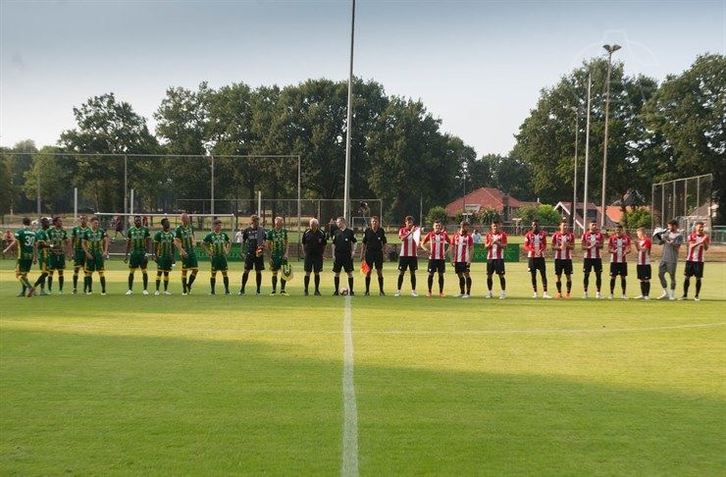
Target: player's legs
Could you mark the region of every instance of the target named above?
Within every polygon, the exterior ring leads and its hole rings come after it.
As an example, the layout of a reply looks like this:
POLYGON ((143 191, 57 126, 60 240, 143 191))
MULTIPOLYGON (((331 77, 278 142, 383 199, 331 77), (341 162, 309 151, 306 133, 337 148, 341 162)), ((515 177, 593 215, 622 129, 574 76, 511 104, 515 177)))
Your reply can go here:
POLYGON ((182 294, 185 295, 187 294, 187 277, 188 271, 187 269, 183 267, 181 272, 182 290, 183 290, 182 294))
POLYGON ((457 275, 459 280, 460 294, 461 296, 465 295, 466 277, 465 277, 463 272, 459 271, 457 271, 457 275))
POLYGON ((159 291, 161 282, 162 274, 163 273, 161 270, 157 270, 156 278, 155 283, 155 289, 158 293, 159 291))
POLYGON ((352 267, 351 266, 351 270, 347 271, 348 281, 349 295, 354 295, 354 279, 352 271, 352 267))
POLYGON ((272 290, 271 294, 273 295, 276 294, 277 289, 278 275, 278 270, 274 269, 271 270, 272 274, 271 279, 272 286, 272 290))
POLYGON ((213 268, 212 267, 210 278, 210 293, 211 295, 215 295, 216 277, 216 275, 217 271, 213 268))
POLYGON ((466 286, 466 295, 469 296, 471 295, 472 281, 469 271, 468 270, 464 273, 466 286))
POLYGON ((491 295, 493 288, 493 270, 492 273, 487 273, 486 277, 486 281, 487 289, 490 295, 491 295))
POLYGON ((251 269, 245 267, 245 268, 241 277, 241 287, 239 293, 240 294, 245 294, 245 288, 249 277, 249 273, 251 269))
POLYGON ((543 296, 548 294, 547 293, 548 289, 548 285, 546 273, 546 269, 544 259, 540 259, 538 266, 540 274, 542 285, 543 292, 543 296))
POLYGON ((144 262, 141 266, 142 277, 143 285, 143 290, 146 291, 148 287, 148 279, 147 264, 145 259, 144 262))
POLYGON ((568 297, 570 296, 572 288, 572 277, 571 273, 567 273, 566 275, 565 273, 566 281, 566 293, 568 297))
POLYGON ((221 272, 223 280, 223 284, 225 289, 225 294, 228 295, 230 294, 229 287, 229 281, 228 272, 226 269, 221 272))
POLYGON ((163 273, 164 291, 165 292, 169 291, 168 290, 169 278, 169 271, 164 271, 163 273))

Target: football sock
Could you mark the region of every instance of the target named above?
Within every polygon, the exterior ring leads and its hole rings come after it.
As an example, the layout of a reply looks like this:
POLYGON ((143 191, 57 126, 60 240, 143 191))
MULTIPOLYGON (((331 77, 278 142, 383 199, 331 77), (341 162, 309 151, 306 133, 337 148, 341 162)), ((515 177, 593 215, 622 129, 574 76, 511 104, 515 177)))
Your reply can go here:
POLYGON ((558 276, 556 282, 556 286, 557 292, 561 294, 562 289, 562 285, 561 281, 558 276))
POLYGON ((683 295, 684 297, 688 295, 688 293, 690 285, 690 278, 688 277, 686 277, 684 281, 683 288, 683 295))
POLYGON ((354 278, 351 276, 349 276, 348 279, 349 293, 351 294, 353 293, 354 283, 354 278))
POLYGON ((102 293, 105 293, 106 289, 106 279, 103 273, 104 272, 99 272, 101 288, 102 289, 102 293))
POLYGON ((463 274, 459 274, 459 279, 460 293, 463 295, 465 292, 465 286, 466 280, 463 274))
POLYGON ((695 283, 695 296, 698 297, 699 297, 701 288, 701 279, 697 277, 695 283))
POLYGON ((544 272, 545 271, 541 271, 541 275, 542 285, 543 290, 546 294, 548 287, 548 283, 547 278, 544 272))
POLYGON ((272 289, 273 293, 276 292, 277 288, 277 283, 278 279, 277 275, 272 275, 272 280, 271 278, 272 284, 272 289))
POLYGON ((491 293, 493 286, 493 280, 492 275, 487 275, 487 277, 486 282, 488 291, 490 291, 491 293))
POLYGON ((47 278, 47 284, 48 292, 51 292, 52 287, 53 275, 54 274, 50 273, 47 278))
POLYGON ((428 277, 427 283, 428 287, 428 292, 430 293, 432 292, 433 282, 433 274, 429 274, 428 277))
POLYGON ((414 272, 411 272, 410 277, 410 281, 412 290, 415 291, 416 287, 416 276, 414 272))
POLYGON ((601 273, 596 273, 596 286, 597 292, 600 292, 602 284, 602 277, 601 273))
POLYGON ((64 274, 62 270, 59 270, 58 273, 58 285, 59 291, 63 292, 64 282, 64 274))
POLYGON ((257 271, 256 274, 256 283, 257 293, 260 293, 261 286, 262 280, 262 273, 259 271, 257 271))
POLYGON ((304 280, 304 288, 305 292, 308 292, 309 288, 310 277, 309 275, 305 275, 304 280))
POLYGON ((45 282, 45 279, 47 275, 47 273, 42 273, 41 275, 36 281, 33 286, 36 287, 39 285, 43 286, 45 282))
POLYGON ((216 275, 212 275, 212 276, 210 279, 210 283, 211 293, 213 294, 215 293, 216 279, 216 275))
POLYGON ((166 291, 168 290, 169 278, 169 272, 165 272, 163 273, 164 277, 164 291, 166 291))
POLYGON ((404 277, 403 273, 400 273, 398 277, 397 288, 397 290, 401 290, 402 285, 404 277))
POLYGON ((614 294, 615 284, 616 280, 613 276, 610 281, 610 293, 611 295, 614 294))
POLYGON ((443 293, 444 285, 444 276, 443 274, 439 274, 438 279, 439 288, 439 292, 440 294, 443 293))
POLYGON ((281 291, 285 291, 286 284, 286 280, 282 278, 280 280, 280 285, 281 291))
POLYGON ((506 290, 506 280, 504 276, 505 275, 500 275, 499 278, 500 280, 501 290, 504 291, 506 290))
POLYGON ((159 291, 161 280, 162 272, 157 272, 155 283, 155 287, 156 291, 159 291))
POLYGON ((229 293, 229 278, 227 274, 225 273, 223 273, 223 282, 225 290, 225 293, 229 293))
POLYGON ((186 293, 187 291, 187 275, 186 271, 182 271, 182 280, 183 292, 186 293))
POLYGON ((625 277, 621 277, 621 286, 623 295, 627 294, 626 293, 626 279, 625 277))
POLYGON ((190 291, 195 280, 197 275, 197 270, 192 270, 187 283, 187 291, 190 291))
POLYGON ((319 274, 315 274, 314 281, 315 291, 319 291, 320 280, 320 276, 319 274))
POLYGON ((131 290, 133 289, 134 276, 134 272, 130 272, 128 278, 128 289, 131 290))
POLYGON ((566 286, 567 294, 570 294, 571 292, 572 286, 572 282, 571 278, 568 277, 566 282, 566 286))
POLYGON ((92 278, 90 274, 86 274, 84 278, 84 291, 92 292, 92 278))
POLYGON ((532 271, 531 274, 531 281, 533 289, 535 293, 537 292, 537 288, 536 271, 532 271))
POLYGON ((366 293, 369 293, 370 289, 370 284, 371 280, 370 273, 367 273, 365 277, 365 289, 366 293))
POLYGON ((470 295, 471 293, 472 280, 471 277, 466 277, 466 286, 467 294, 470 295))
POLYGON ((247 271, 245 271, 242 276, 241 291, 244 292, 249 276, 249 272, 247 271))
POLYGON ((335 276, 334 279, 334 287, 336 294, 339 290, 340 280, 339 276, 335 276))
POLYGON ((645 296, 648 297, 650 293, 650 290, 651 286, 650 281, 646 281, 645 284, 645 296))
POLYGON ((583 278, 583 287, 585 292, 587 292, 589 285, 589 274, 585 274, 583 278))
POLYGON ((381 273, 378 277, 379 291, 382 292, 383 292, 384 283, 384 279, 382 274, 381 273))
POLYGON ((146 290, 148 286, 148 274, 146 270, 142 270, 143 289, 146 290))

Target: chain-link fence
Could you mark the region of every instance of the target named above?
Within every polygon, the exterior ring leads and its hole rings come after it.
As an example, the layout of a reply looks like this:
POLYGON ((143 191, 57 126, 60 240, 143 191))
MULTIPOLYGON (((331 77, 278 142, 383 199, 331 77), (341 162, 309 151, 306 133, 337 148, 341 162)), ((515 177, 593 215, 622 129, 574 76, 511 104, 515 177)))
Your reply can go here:
POLYGON ((704 221, 707 228, 710 228, 713 211, 712 189, 713 177, 712 173, 703 175, 677 179, 653 184, 652 189, 652 228, 659 227, 664 227, 667 222, 674 219, 678 220, 681 230, 690 230, 694 223, 698 221, 704 221))

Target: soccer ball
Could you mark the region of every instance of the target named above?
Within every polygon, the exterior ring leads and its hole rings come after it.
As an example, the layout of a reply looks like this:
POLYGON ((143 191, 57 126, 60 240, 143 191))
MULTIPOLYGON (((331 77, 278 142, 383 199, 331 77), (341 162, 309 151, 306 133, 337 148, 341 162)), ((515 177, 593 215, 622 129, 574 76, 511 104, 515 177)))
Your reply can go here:
POLYGON ((349 290, 347 288, 343 288, 342 290, 341 288, 340 294, 344 296, 347 296, 349 294, 349 290))

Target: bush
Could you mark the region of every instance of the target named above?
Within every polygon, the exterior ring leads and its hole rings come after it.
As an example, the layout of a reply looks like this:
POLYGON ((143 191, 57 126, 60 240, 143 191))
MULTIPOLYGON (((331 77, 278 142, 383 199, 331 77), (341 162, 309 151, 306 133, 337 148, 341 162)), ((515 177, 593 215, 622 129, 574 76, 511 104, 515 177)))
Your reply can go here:
POLYGON ((635 230, 640 227, 648 228, 652 225, 650 212, 647 208, 639 207, 626 211, 623 217, 623 226, 628 230, 635 230))

